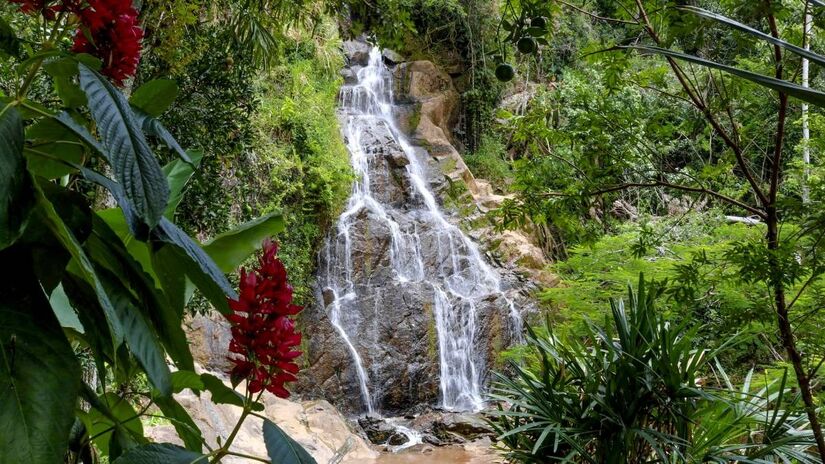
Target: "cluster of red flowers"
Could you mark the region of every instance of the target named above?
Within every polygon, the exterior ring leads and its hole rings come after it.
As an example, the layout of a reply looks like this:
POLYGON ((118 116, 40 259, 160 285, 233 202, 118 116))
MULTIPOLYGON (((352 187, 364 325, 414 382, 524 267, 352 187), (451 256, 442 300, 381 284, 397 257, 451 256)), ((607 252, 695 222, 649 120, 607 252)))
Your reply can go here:
POLYGON ((88 6, 80 11, 80 17, 83 28, 75 34, 73 51, 80 53, 89 53, 103 60, 103 66, 101 72, 111 78, 115 84, 121 85, 125 79, 135 74, 139 60, 143 32, 138 22, 138 12, 132 7, 131 0, 88 0, 88 6))
POLYGON ((234 381, 247 380, 250 391, 256 393, 265 389, 281 398, 287 398, 290 394, 284 387, 285 383, 295 381, 299 366, 293 361, 303 353, 293 349, 301 344, 301 334, 295 330, 295 321, 290 317, 300 312, 304 308, 292 304, 293 291, 287 280, 287 274, 283 263, 277 258, 278 244, 267 239, 264 244, 258 267, 251 272, 242 269, 238 300, 229 300, 233 314, 226 316, 232 324, 229 352, 236 354, 229 358, 234 365, 230 373, 234 381))
POLYGON ((140 56, 143 31, 138 22, 138 12, 132 5, 132 0, 60 0, 56 2, 45 0, 8 0, 12 3, 20 4, 22 12, 30 14, 40 13, 48 19, 54 19, 58 13, 65 12, 75 15, 79 18, 80 26, 75 33, 73 51, 77 53, 88 53, 102 60, 102 73, 110 78, 116 85, 122 85, 125 80, 135 74, 140 56))

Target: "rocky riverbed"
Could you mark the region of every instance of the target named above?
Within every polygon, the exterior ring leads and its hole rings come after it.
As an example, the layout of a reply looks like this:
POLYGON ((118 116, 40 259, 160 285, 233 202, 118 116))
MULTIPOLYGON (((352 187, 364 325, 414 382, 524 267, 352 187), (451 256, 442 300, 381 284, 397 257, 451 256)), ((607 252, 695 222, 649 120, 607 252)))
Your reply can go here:
MULTIPOLYGON (((403 464, 407 463, 488 464, 503 462, 492 447, 493 433, 479 415, 431 411, 405 417, 388 419, 375 417, 347 418, 326 400, 298 401, 285 400, 266 394, 262 398, 265 409, 262 413, 284 430, 313 456, 319 464, 403 464)), ((213 445, 226 439, 239 417, 240 407, 213 404, 207 391, 199 397, 187 390, 175 396, 201 429, 208 444, 213 445)), ((251 416, 244 424, 235 441, 234 450, 244 454, 263 457, 267 455, 262 436, 262 420, 251 416)), ((171 424, 147 424, 147 437, 156 442, 167 442, 182 444, 171 424)), ((224 458, 225 464, 238 464, 252 462, 246 459, 224 458)))

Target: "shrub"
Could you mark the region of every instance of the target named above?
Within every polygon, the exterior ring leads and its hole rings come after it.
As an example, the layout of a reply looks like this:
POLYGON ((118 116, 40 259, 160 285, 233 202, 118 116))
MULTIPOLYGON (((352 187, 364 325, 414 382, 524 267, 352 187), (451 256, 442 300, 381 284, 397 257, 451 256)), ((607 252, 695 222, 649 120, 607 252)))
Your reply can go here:
POLYGON ((516 376, 498 375, 492 397, 508 407, 500 406, 494 425, 503 448, 511 459, 527 463, 563 461, 587 463, 704 462, 819 462, 818 458, 806 452, 814 443, 805 415, 791 412, 796 403, 785 387, 785 378, 756 393, 751 392, 749 381, 741 391, 734 391, 726 376, 725 390, 706 387, 700 379, 718 352, 694 347, 695 328, 687 324, 673 325, 654 310, 654 302, 663 290, 649 288, 640 276, 637 294, 630 289, 627 309, 622 301, 611 301, 612 323, 603 327, 592 324, 583 340, 557 337, 548 323, 543 330, 530 330, 527 342, 530 349, 526 363, 512 363, 516 376))
POLYGON ((484 134, 477 150, 464 156, 465 162, 471 171, 476 177, 486 179, 497 189, 506 191, 512 180, 512 173, 509 163, 505 160, 506 152, 503 143, 496 138, 484 134))

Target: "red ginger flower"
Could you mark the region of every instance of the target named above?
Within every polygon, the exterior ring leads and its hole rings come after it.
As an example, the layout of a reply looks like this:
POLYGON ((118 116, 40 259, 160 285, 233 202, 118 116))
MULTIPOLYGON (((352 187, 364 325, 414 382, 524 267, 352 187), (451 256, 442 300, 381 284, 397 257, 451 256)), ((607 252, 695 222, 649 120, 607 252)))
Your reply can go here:
POLYGON ((284 387, 285 383, 295 381, 299 366, 293 361, 303 353, 292 349, 301 344, 301 334, 295 330, 295 321, 291 318, 304 308, 292 304, 293 291, 287 280, 286 269, 277 257, 278 244, 267 239, 264 244, 258 267, 250 272, 241 270, 238 300, 228 300, 233 313, 226 318, 232 323, 229 351, 234 354, 228 358, 234 365, 230 372, 233 380, 247 380, 250 391, 256 393, 265 389, 281 398, 287 398, 291 394, 284 387))
POLYGON ((87 0, 87 7, 79 9, 79 0, 63 0, 66 8, 76 10, 83 26, 75 33, 73 51, 77 53, 88 53, 99 58, 103 61, 101 72, 108 77, 117 85, 121 86, 125 80, 135 74, 139 62, 143 32, 138 23, 138 13, 132 6, 131 0, 87 0))

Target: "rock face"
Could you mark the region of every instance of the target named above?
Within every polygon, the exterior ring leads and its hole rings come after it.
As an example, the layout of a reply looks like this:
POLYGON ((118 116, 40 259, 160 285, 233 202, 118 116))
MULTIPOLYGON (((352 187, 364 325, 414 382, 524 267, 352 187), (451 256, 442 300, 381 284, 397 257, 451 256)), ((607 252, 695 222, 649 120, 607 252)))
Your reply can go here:
POLYGON ((520 336, 519 281, 513 274, 494 268, 457 226, 459 215, 443 213, 443 198, 457 196, 475 209, 471 194, 477 189, 474 179, 450 140, 451 128, 455 122, 458 97, 449 76, 427 61, 403 62, 397 54, 375 55, 365 63, 362 43, 346 43, 344 49, 351 73, 359 84, 342 88, 342 125, 359 179, 350 202, 320 255, 316 304, 306 309, 302 317, 307 363, 297 389, 305 397, 325 398, 346 413, 362 413, 372 410, 385 414, 404 414, 437 404, 460 410, 478 407, 491 368, 501 350, 520 336), (375 60, 384 63, 379 74, 375 60))
MULTIPOLYGON (((261 399, 266 409, 261 413, 269 418, 300 444, 320 463, 335 462, 356 464, 370 462, 378 456, 362 437, 353 432, 346 419, 327 402, 322 400, 298 402, 283 400, 266 393, 261 399), (337 456, 341 460, 333 461, 337 456)), ((207 391, 199 397, 186 390, 175 396, 203 432, 205 440, 213 447, 220 440, 225 441, 240 415, 240 407, 213 404, 207 391)), ((267 453, 262 433, 262 419, 251 417, 246 420, 233 444, 233 451, 266 459, 267 453)), ((182 444, 171 425, 149 427, 146 434, 152 441, 182 444)), ((224 457, 225 464, 244 464, 252 461, 240 458, 224 457)))
POLYGON ((437 163, 442 175, 451 183, 460 182, 475 196, 478 192, 475 180, 452 142, 451 134, 458 117, 459 95, 452 83, 450 76, 427 60, 401 63, 393 69, 394 89, 396 107, 395 111, 400 129, 407 133, 415 144, 425 147, 428 153, 437 163))

